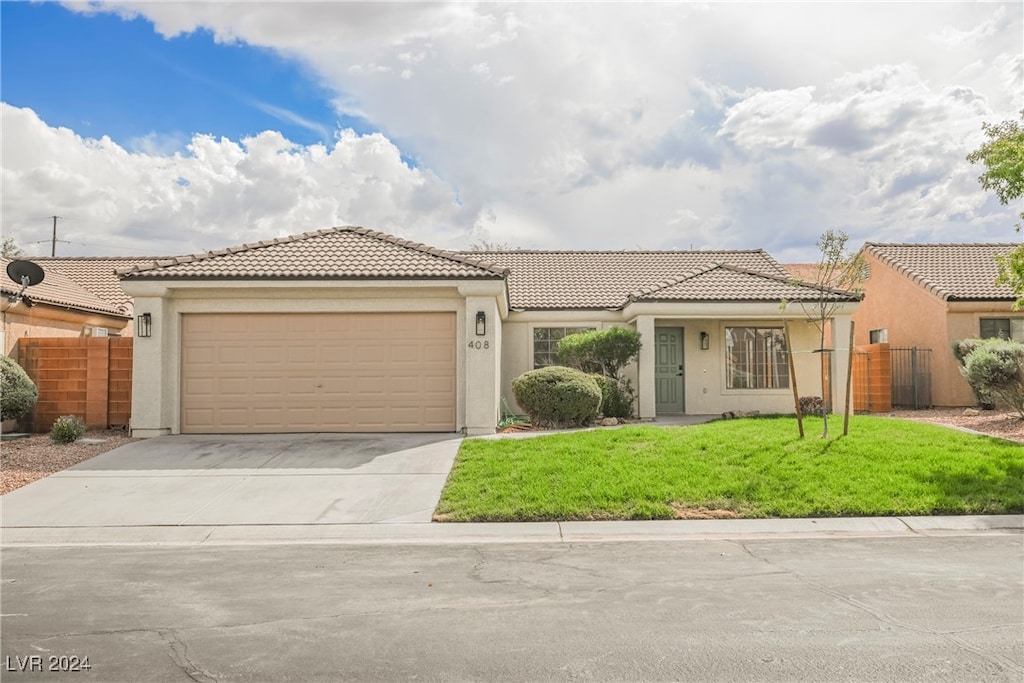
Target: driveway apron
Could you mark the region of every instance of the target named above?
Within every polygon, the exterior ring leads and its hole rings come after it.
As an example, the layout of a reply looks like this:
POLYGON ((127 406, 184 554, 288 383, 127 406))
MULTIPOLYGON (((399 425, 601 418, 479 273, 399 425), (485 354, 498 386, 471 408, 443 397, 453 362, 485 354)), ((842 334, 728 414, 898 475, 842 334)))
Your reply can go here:
POLYGON ((224 436, 175 435, 133 442, 0 497, 3 527, 200 526, 243 525, 308 525, 429 522, 462 439, 458 434, 284 434, 224 436))

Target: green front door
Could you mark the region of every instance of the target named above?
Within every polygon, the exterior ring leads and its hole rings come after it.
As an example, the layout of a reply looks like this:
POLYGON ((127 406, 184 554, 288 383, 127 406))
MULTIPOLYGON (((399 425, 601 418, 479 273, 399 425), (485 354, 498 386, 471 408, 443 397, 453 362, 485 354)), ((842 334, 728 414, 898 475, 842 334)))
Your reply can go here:
POLYGON ((685 414, 685 384, 683 350, 683 328, 655 328, 655 368, 656 414, 685 414))

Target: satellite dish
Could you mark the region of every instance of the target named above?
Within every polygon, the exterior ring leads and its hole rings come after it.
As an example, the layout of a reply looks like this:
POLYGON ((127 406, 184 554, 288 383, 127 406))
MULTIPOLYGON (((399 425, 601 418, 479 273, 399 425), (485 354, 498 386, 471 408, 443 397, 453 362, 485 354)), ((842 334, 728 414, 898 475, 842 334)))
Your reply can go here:
POLYGON ((12 280, 23 287, 26 287, 39 284, 44 280, 45 275, 43 269, 37 264, 33 262, 25 260, 14 260, 9 263, 7 267, 7 273, 12 280))
POLYGON ((8 300, 13 304, 23 300, 27 307, 32 307, 35 303, 23 295, 25 291, 29 286, 40 284, 44 279, 44 271, 40 266, 33 262, 25 260, 14 260, 9 263, 7 267, 7 272, 12 281, 20 285, 20 289, 16 294, 8 296, 8 300))

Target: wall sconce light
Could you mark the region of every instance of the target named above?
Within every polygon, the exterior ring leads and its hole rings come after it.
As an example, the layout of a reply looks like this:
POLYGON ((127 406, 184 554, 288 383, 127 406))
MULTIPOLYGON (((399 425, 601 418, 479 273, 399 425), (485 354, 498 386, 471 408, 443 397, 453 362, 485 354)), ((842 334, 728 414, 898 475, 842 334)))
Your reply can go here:
POLYGON ((475 332, 477 336, 486 336, 486 314, 482 311, 477 311, 475 319, 475 332))
POLYGON ((143 313, 136 317, 136 337, 147 338, 151 337, 152 331, 152 315, 149 313, 143 313))
POLYGON ((703 350, 708 350, 710 347, 710 335, 706 332, 701 331, 700 336, 700 348, 703 350))

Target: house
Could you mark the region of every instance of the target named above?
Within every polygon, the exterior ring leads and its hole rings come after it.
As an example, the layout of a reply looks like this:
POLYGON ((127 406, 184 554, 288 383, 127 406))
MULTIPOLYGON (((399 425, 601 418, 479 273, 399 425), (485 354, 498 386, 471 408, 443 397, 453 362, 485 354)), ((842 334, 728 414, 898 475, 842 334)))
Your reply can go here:
MULTIPOLYGON (((521 373, 553 362, 557 340, 574 331, 620 325, 636 328, 644 345, 632 374, 641 418, 673 414, 712 414, 729 410, 792 411, 794 398, 788 367, 790 345, 801 392, 814 395, 819 375, 816 331, 793 306, 782 310, 780 302, 816 299, 823 293, 809 285, 790 283, 788 274, 765 251, 558 251, 448 252, 358 227, 339 227, 195 255, 158 260, 121 271, 121 286, 133 299, 141 330, 134 345, 133 434, 143 437, 179 433, 354 431, 463 431, 469 435, 494 433, 503 397, 514 408, 510 382, 521 373)), ((860 297, 850 292, 828 290, 823 294, 841 303, 833 323, 842 339, 860 297)), ((835 353, 835 387, 845 387, 846 351, 835 353)))
POLYGON ((71 279, 37 259, 32 260, 43 268, 44 278, 41 283, 27 287, 21 300, 15 299, 22 287, 7 276, 6 269, 12 259, 2 258, 0 264, 4 270, 0 287, 0 316, 2 320, 2 350, 5 355, 14 355, 19 339, 37 337, 119 336, 130 327, 131 315, 128 307, 103 299, 82 287, 71 279))
POLYGON ((1008 286, 996 285, 997 267, 995 256, 1007 253, 1018 245, 1010 243, 980 244, 909 244, 868 242, 860 251, 868 267, 869 277, 863 284, 864 300, 853 315, 856 345, 887 343, 892 347, 930 348, 931 403, 937 406, 971 406, 977 401, 962 374, 951 350, 954 341, 969 338, 1004 337, 1024 341, 1024 311, 1016 312, 1012 308, 1016 297, 1008 286))
MULTIPOLYGON (((133 299, 122 289, 118 271, 149 264, 161 257, 32 257, 33 261, 49 272, 58 272, 95 296, 116 306, 131 317, 133 313, 133 299)), ((133 326, 127 326, 121 332, 122 336, 133 336, 133 326)))

